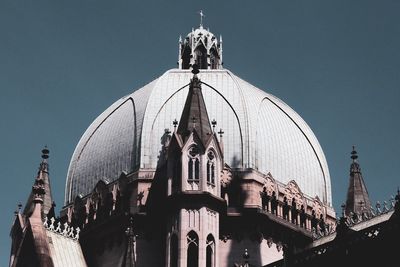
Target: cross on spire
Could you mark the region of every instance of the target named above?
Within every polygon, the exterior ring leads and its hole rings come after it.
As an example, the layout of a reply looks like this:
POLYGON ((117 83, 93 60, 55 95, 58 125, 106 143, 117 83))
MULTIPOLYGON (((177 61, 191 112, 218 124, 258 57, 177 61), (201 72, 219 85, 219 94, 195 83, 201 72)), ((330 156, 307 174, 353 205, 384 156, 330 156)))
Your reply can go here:
POLYGON ((218 133, 222 139, 222 135, 224 134, 224 131, 222 129, 222 127, 218 133))
POLYGON ((199 11, 200 19, 200 27, 203 27, 203 19, 205 16, 202 10, 199 11))

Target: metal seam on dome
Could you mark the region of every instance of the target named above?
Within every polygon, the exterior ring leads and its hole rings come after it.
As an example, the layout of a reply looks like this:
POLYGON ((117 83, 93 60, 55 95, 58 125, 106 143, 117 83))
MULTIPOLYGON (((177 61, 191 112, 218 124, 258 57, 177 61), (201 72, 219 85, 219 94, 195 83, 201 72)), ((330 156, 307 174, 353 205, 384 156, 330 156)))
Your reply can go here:
MULTIPOLYGON (((236 118, 239 128, 240 137, 241 145, 241 164, 243 168, 243 166, 243 140, 242 127, 240 121, 240 120, 235 110, 229 101, 216 89, 212 86, 202 81, 201 82, 201 83, 215 91, 218 95, 220 95, 229 106, 234 114, 236 118)), ((163 103, 161 107, 158 111, 153 120, 151 128, 151 131, 153 131, 155 122, 157 120, 158 116, 162 110, 163 108, 171 98, 173 98, 175 95, 176 94, 185 88, 190 85, 189 83, 184 86, 180 88, 176 91, 163 103)))
POLYGON ((70 185, 72 184, 74 177, 75 170, 78 162, 79 161, 84 149, 93 136, 103 123, 123 105, 130 100, 133 104, 133 100, 132 97, 129 97, 119 105, 101 121, 98 125, 92 132, 85 142, 84 143, 84 144, 80 150, 77 158, 76 158, 74 166, 71 172, 71 176, 68 177, 67 182, 69 194, 69 201, 71 201, 71 191, 72 189, 70 185))
MULTIPOLYGON (((237 80, 236 79, 236 75, 235 75, 228 70, 226 70, 226 72, 232 79, 238 89, 239 94, 240 93, 242 104, 243 102, 244 110, 243 108, 245 119, 245 125, 247 136, 247 163, 250 164, 250 130, 249 123, 250 119, 247 112, 247 103, 243 95, 242 89, 237 80)), ((242 167, 244 167, 243 164, 242 162, 242 167)), ((245 167, 249 167, 251 166, 247 166, 245 167)))
POLYGON ((203 84, 214 90, 216 92, 224 99, 229 106, 233 112, 236 118, 239 128, 240 137, 241 141, 241 164, 243 168, 243 157, 244 159, 243 153, 244 155, 243 148, 243 137, 241 124, 238 116, 235 110, 229 101, 216 89, 212 86, 204 82, 200 82, 203 84))
POLYGON ((156 119, 163 108, 172 97, 179 92, 191 84, 189 83, 180 88, 176 91, 169 97, 167 99, 162 105, 156 114, 153 121, 151 128, 151 130, 153 130, 155 121, 156 121, 156 119))
MULTIPOLYGON (((154 93, 154 89, 157 88, 158 83, 159 83, 161 78, 165 76, 166 74, 171 72, 171 70, 168 70, 165 72, 155 80, 149 83, 155 82, 154 83, 154 85, 148 98, 148 100, 145 107, 142 114, 146 114, 147 109, 150 102, 154 93)), ((139 147, 140 151, 139 158, 139 165, 138 163, 139 168, 141 168, 142 160, 142 141, 143 131, 146 119, 146 116, 144 115, 143 121, 142 124, 140 131, 140 142, 139 147)))
MULTIPOLYGON (((140 147, 138 151, 137 148, 137 144, 138 140, 137 133, 137 128, 136 105, 134 100, 132 98, 134 121, 134 137, 132 150, 131 167, 132 168, 130 171, 134 171, 134 169, 136 166, 136 162, 138 154, 139 152, 140 154, 140 147)), ((140 159, 140 156, 139 157, 140 159)))
POLYGON ((310 145, 314 153, 318 160, 318 162, 322 171, 324 182, 324 192, 325 196, 324 197, 326 202, 328 203, 328 195, 326 191, 327 189, 327 185, 325 172, 320 159, 312 143, 308 137, 305 133, 292 117, 284 110, 272 100, 268 97, 264 97, 261 101, 261 103, 265 100, 267 99, 268 100, 282 111, 296 126, 301 132, 303 134, 307 141, 310 145))

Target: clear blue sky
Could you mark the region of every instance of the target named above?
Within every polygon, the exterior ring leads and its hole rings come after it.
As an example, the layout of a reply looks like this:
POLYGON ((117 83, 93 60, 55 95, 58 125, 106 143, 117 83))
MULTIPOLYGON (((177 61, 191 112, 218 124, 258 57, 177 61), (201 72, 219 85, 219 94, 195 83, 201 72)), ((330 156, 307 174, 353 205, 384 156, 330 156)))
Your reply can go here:
POLYGON ((202 9, 206 15, 204 23, 214 34, 223 34, 225 67, 247 81, 281 98, 302 116, 314 131, 323 148, 329 164, 332 181, 334 206, 339 212, 347 189, 351 146, 355 144, 359 153, 359 160, 372 201, 389 199, 400 184, 399 174, 400 56, 400 1, 339 1, 289 1, 278 0, 260 1, 177 1, 37 0, 1 0, 0 5, 0 161, 1 194, 0 242, 0 266, 7 266, 10 246, 9 232, 15 208, 20 201, 24 204, 29 193, 40 161, 40 151, 46 143, 50 149, 51 182, 58 209, 62 206, 66 173, 71 155, 81 135, 95 117, 116 100, 157 77, 167 70, 176 66, 179 34, 184 35, 199 24, 198 10, 202 9))

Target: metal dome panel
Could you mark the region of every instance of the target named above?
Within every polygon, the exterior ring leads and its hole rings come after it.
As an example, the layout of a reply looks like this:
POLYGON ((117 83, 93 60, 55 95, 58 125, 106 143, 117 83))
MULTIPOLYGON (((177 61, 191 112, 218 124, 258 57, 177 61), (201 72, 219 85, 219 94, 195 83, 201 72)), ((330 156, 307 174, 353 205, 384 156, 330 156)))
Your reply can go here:
MULTIPOLYGON (((227 70, 202 70, 198 76, 202 82, 202 91, 210 120, 214 119, 218 122, 216 130, 223 129, 225 133, 223 138, 224 146, 224 159, 232 168, 255 168, 264 173, 271 172, 275 179, 283 183, 295 180, 303 192, 311 197, 317 196, 325 203, 331 206, 331 191, 329 171, 324 154, 314 134, 301 117, 282 101, 242 80, 227 70)), ((188 90, 188 85, 192 76, 191 71, 174 69, 168 71, 156 80, 115 103, 95 120, 80 140, 72 158, 67 178, 66 201, 71 201, 78 194, 87 195, 97 182, 104 177, 111 181, 117 179, 122 171, 132 171, 138 168, 155 169, 159 163, 159 157, 162 150, 162 140, 166 129, 173 130, 172 121, 180 118, 188 90)))

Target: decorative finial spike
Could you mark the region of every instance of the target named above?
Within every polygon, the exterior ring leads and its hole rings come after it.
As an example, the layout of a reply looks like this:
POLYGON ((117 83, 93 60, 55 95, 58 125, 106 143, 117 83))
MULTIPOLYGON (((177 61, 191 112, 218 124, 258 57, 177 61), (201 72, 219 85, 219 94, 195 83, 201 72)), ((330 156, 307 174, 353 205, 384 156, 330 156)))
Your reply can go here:
POLYGON ((199 68, 197 64, 193 64, 192 68, 192 72, 195 76, 196 75, 199 73, 199 68))
POLYGON ((245 251, 243 255, 243 258, 245 262, 244 261, 246 267, 247 265, 248 267, 248 261, 250 257, 250 256, 247 249, 245 249, 245 251))
POLYGON ((214 118, 211 123, 213 128, 213 132, 215 132, 215 128, 217 124, 217 122, 214 118))
POLYGON ((202 10, 199 11, 200 19, 200 28, 203 28, 203 19, 205 16, 202 10))
POLYGON ((175 131, 178 124, 178 122, 176 118, 175 118, 173 122, 174 129, 175 131))
POLYGON ((346 206, 345 203, 342 203, 341 207, 342 209, 342 217, 345 217, 345 210, 346 206))
POLYGON ((42 156, 40 156, 44 159, 50 158, 49 157, 49 151, 47 147, 47 145, 44 145, 46 146, 42 149, 41 153, 42 151, 42 156))
POLYGON ((356 149, 355 151, 355 146, 354 145, 352 147, 351 158, 353 161, 357 161, 356 160, 358 157, 356 149))

